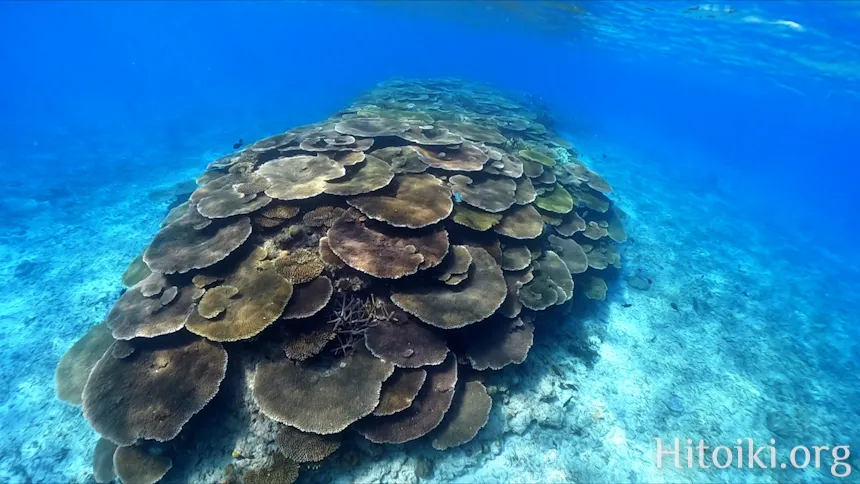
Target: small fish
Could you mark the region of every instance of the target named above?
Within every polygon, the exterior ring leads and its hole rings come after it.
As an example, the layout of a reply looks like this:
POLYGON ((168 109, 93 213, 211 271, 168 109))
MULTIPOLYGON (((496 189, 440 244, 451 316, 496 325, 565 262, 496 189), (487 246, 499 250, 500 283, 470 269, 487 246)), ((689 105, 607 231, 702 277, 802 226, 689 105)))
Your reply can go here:
POLYGON ((241 148, 244 144, 244 142, 242 138, 240 138, 237 142, 233 144, 233 149, 237 149, 241 148))
POLYGON ((625 303, 621 305, 623 306, 621 307, 627 308, 632 307, 632 304, 630 303, 625 303))

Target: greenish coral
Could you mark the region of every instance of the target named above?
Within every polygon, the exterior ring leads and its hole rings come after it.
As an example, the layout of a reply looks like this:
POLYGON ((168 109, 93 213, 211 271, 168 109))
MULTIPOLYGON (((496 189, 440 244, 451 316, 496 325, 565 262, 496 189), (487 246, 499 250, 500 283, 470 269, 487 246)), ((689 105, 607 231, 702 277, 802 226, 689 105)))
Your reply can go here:
POLYGON ((500 222, 502 218, 502 214, 485 212, 481 210, 460 204, 456 204, 453 209, 453 217, 454 222, 479 231, 485 231, 490 229, 500 222))
POLYGON ((527 160, 535 162, 548 167, 552 167, 556 165, 556 160, 550 156, 546 154, 540 152, 533 149, 526 150, 522 150, 518 152, 519 156, 527 160))
POLYGON ((571 212, 574 207, 574 202, 570 193, 560 184, 556 184, 553 190, 537 197, 534 203, 538 207, 544 210, 560 214, 565 214, 571 212))

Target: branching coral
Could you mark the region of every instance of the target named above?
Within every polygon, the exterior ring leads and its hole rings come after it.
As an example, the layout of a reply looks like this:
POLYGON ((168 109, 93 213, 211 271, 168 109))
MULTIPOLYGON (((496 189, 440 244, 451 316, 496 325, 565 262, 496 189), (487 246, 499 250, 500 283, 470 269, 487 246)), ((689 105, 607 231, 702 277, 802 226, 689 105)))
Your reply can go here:
POLYGON ((391 321, 394 315, 384 302, 375 296, 371 296, 365 299, 353 294, 341 293, 339 298, 337 298, 329 316, 328 323, 333 325, 336 336, 336 346, 333 350, 334 354, 345 355, 351 353, 359 343, 363 343, 365 333, 371 328, 383 322, 391 321))

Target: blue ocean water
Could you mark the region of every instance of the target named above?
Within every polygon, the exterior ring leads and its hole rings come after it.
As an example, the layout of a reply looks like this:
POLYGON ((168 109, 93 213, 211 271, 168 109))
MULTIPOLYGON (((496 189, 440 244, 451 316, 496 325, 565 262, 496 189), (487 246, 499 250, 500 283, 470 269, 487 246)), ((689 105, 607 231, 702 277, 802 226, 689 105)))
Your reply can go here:
MULTIPOLYGON (((858 440, 858 330, 860 261, 857 257, 860 93, 860 6, 855 2, 505 2, 0 2, 0 182, 0 284, 0 421, 9 432, 0 447, 0 479, 4 482, 90 482, 95 435, 75 408, 54 398, 54 367, 65 351, 108 311, 123 291, 120 275, 158 230, 167 210, 211 161, 227 153, 238 139, 250 142, 293 127, 325 119, 380 82, 395 78, 457 77, 533 96, 550 109, 558 130, 615 189, 612 198, 628 214, 625 265, 604 304, 537 337, 528 361, 507 373, 487 430, 468 446, 441 453, 423 448, 359 446, 352 461, 303 476, 307 480, 483 482, 803 482, 836 480, 827 451, 819 468, 754 469, 657 466, 655 438, 734 446, 737 439, 774 440, 782 458, 796 445, 853 446, 858 440), (431 462, 429 475, 417 472, 419 462, 431 462), (632 280, 652 281, 640 290, 632 280)), ((177 467, 166 481, 219 480, 227 457, 177 467)))

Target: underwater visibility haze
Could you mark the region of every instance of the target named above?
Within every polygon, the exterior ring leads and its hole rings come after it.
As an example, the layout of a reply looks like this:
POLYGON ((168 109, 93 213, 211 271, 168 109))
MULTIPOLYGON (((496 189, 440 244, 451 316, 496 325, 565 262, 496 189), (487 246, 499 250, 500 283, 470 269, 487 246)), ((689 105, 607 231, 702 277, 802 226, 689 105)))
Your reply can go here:
POLYGON ((860 2, 390 1, 316 2, 0 2, 0 285, 0 425, 0 482, 19 483, 560 482, 849 482, 858 476, 860 365, 857 156, 860 151, 860 2))

